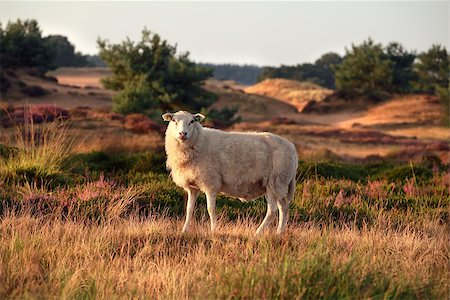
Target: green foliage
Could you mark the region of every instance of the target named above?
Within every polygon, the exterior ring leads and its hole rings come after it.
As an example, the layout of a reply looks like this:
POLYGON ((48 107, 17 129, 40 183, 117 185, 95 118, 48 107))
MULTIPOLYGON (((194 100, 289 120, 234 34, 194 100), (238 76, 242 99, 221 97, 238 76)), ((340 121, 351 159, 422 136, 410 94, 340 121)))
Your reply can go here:
POLYGON ((415 177, 417 180, 422 181, 430 179, 433 175, 431 169, 433 167, 423 164, 413 164, 409 165, 384 162, 360 164, 336 162, 329 162, 325 161, 321 162, 312 162, 300 161, 297 174, 302 179, 320 178, 327 179, 345 179, 357 182, 366 182, 369 180, 382 180, 384 179, 393 182, 401 183, 415 177))
POLYGON ((0 179, 10 183, 27 182, 37 181, 41 183, 48 183, 54 186, 65 183, 71 179, 67 177, 61 163, 68 157, 72 149, 74 136, 68 132, 68 123, 60 122, 38 124, 26 123, 22 127, 18 127, 15 138, 10 145, 0 147, 1 155, 4 156, 0 161, 0 179))
POLYGON ((64 67, 81 67, 88 66, 89 64, 87 57, 78 52, 75 52, 75 48, 73 44, 69 41, 67 37, 60 35, 50 35, 46 37, 46 41, 48 45, 52 50, 54 54, 54 57, 51 63, 51 68, 64 67))
POLYGON ((449 127, 450 125, 450 86, 446 87, 436 86, 436 93, 444 109, 444 115, 443 122, 445 126, 449 127))
POLYGON ((262 71, 261 75, 258 78, 258 82, 268 78, 281 78, 292 79, 300 81, 307 81, 312 82, 327 88, 335 89, 334 67, 339 65, 342 61, 342 59, 338 54, 330 52, 323 55, 313 64, 307 63, 294 66, 266 67, 262 71))
POLYGON ((65 169, 71 170, 71 172, 81 175, 91 174, 92 175, 98 175, 102 173, 113 174, 125 174, 137 172, 138 173, 152 172, 160 174, 166 174, 167 172, 165 165, 165 157, 164 153, 155 153, 149 152, 128 154, 124 153, 114 154, 108 154, 103 152, 93 151, 95 152, 77 154, 71 155, 62 162, 65 169))
POLYGON ((39 68, 43 71, 47 70, 50 66, 54 55, 45 38, 42 37, 41 31, 36 20, 28 20, 23 21, 19 19, 15 22, 8 22, 5 29, 2 28, 0 23, 0 53, 2 69, 5 68, 13 68, 34 67, 39 68))
POLYGON ((197 65, 189 60, 189 53, 176 55, 176 47, 169 44, 158 35, 144 29, 140 42, 135 43, 128 39, 120 44, 111 44, 106 40, 99 39, 100 57, 108 66, 112 72, 112 76, 101 80, 105 87, 120 92, 113 99, 113 108, 116 112, 125 113, 140 113, 144 112, 148 114, 157 107, 163 110, 172 110, 185 109, 197 110, 211 104, 211 96, 201 88, 201 82, 211 76, 212 71, 197 65))
POLYGON ((202 108, 201 113, 205 115, 206 119, 205 121, 213 123, 215 127, 223 128, 228 127, 232 125, 241 121, 241 117, 236 115, 238 111, 238 107, 225 107, 219 110, 217 109, 208 109, 202 108))
POLYGON ((423 181, 430 179, 433 175, 430 169, 422 166, 404 165, 400 165, 402 166, 397 166, 387 170, 382 174, 377 174, 377 178, 383 177, 389 181, 396 182, 404 182, 412 178, 416 180, 423 181))
POLYGON ((405 93, 411 91, 411 83, 416 79, 416 75, 413 69, 413 65, 416 57, 415 53, 411 53, 406 51, 403 46, 395 42, 391 42, 385 49, 385 54, 387 59, 391 62, 392 68, 392 86, 391 91, 396 92, 405 93))
POLYGON ((417 90, 432 93, 436 92, 437 87, 448 88, 449 84, 449 62, 448 57, 447 50, 439 45, 433 45, 427 52, 421 53, 418 57, 418 61, 415 65, 415 69, 417 73, 418 78, 415 83, 415 87, 417 90))
POLYGON ((5 72, 3 68, 1 68, 0 71, 0 93, 4 93, 8 91, 11 87, 11 81, 5 76, 5 72))
POLYGON ((207 64, 199 64, 202 66, 209 68, 213 70, 213 78, 220 80, 232 80, 238 83, 246 85, 251 85, 256 83, 258 78, 261 74, 262 68, 255 65, 248 65, 226 64, 207 64))
POLYGON ((346 97, 356 97, 365 96, 371 99, 378 100, 383 98, 385 94, 392 89, 393 74, 392 67, 392 62, 386 58, 381 44, 376 44, 371 38, 359 45, 352 45, 352 48, 346 50, 346 55, 342 63, 335 67, 336 85, 339 92, 346 97))
POLYGON ((155 99, 153 92, 147 81, 147 76, 144 74, 139 74, 134 76, 131 80, 124 83, 123 87, 117 94, 113 96, 113 111, 123 114, 137 113, 138 112, 150 115, 152 111, 156 109, 161 105, 159 101, 155 99))

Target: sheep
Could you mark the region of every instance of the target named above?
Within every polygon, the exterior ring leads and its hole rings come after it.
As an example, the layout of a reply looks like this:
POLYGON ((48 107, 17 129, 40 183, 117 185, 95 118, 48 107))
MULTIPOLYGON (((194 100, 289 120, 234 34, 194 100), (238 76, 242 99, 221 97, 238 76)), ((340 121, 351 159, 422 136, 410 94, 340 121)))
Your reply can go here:
POLYGON ((167 167, 175 184, 184 189, 188 196, 185 222, 182 231, 186 233, 191 222, 197 197, 200 191, 206 193, 207 207, 210 218, 211 231, 215 231, 217 226, 216 205, 216 197, 218 193, 224 194, 245 201, 253 200, 264 195, 267 201, 267 212, 265 218, 256 231, 256 235, 260 235, 275 218, 277 209, 279 214, 277 233, 282 234, 288 220, 288 207, 293 198, 296 185, 296 173, 298 161, 295 145, 280 136, 265 132, 242 133, 238 132, 226 132, 216 129, 203 127, 200 123, 205 117, 201 114, 192 114, 186 111, 179 111, 175 113, 166 113, 162 115, 163 120, 169 122, 165 135, 165 148, 167 156, 167 167))

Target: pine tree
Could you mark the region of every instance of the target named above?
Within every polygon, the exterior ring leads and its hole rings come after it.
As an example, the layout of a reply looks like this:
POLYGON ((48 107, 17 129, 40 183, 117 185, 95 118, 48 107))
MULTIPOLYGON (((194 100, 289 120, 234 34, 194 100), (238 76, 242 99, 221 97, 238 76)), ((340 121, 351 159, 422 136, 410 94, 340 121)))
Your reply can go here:
POLYGON ((150 115, 158 114, 161 110, 193 109, 198 110, 209 105, 214 100, 214 96, 204 91, 201 87, 202 82, 212 75, 212 70, 197 65, 189 60, 189 53, 177 54, 177 49, 166 41, 161 39, 159 35, 144 30, 140 41, 135 43, 128 39, 119 44, 111 44, 106 40, 99 39, 100 57, 108 66, 112 72, 112 76, 101 81, 106 88, 119 92, 113 98, 113 110, 120 113, 131 113, 138 112, 150 115))

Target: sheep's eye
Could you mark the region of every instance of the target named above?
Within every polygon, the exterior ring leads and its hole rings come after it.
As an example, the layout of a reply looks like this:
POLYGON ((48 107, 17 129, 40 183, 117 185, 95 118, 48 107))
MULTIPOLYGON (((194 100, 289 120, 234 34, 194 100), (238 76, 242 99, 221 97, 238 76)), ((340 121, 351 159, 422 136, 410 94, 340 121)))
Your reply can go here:
POLYGON ((171 120, 176 124, 177 124, 177 120, 173 119, 171 120))
POLYGON ((190 125, 194 123, 194 120, 191 120, 189 124, 190 125))

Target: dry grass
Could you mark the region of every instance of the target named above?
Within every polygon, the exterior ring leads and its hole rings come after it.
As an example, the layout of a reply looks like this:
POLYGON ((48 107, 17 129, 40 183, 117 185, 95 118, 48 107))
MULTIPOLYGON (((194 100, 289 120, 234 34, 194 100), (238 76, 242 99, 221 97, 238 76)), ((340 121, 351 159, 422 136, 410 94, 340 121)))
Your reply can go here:
POLYGON ((80 222, 45 221, 36 217, 9 215, 0 220, 0 254, 2 267, 0 271, 0 296, 15 298, 157 298, 161 299, 248 298, 340 298, 344 297, 367 298, 448 298, 450 284, 448 230, 432 224, 436 230, 427 235, 411 230, 398 231, 375 228, 358 230, 350 228, 338 229, 321 228, 314 226, 291 226, 283 237, 267 235, 258 240, 252 237, 257 224, 247 220, 221 226, 217 234, 207 232, 207 224, 203 223, 188 234, 180 234, 181 222, 167 219, 130 220, 99 225, 86 225, 80 222))
POLYGON ((163 138, 158 132, 153 132, 143 135, 137 135, 132 133, 119 130, 112 130, 110 131, 100 130, 97 134, 91 133, 84 138, 83 143, 79 144, 76 150, 80 153, 85 153, 95 151, 104 151, 109 153, 130 152, 143 152, 163 147, 164 143, 163 138))
POLYGON ((0 137, 6 140, 6 144, 14 149, 13 154, 0 160, 0 177, 15 180, 23 176, 34 176, 37 174, 44 177, 51 176, 57 174, 61 171, 60 166, 62 161, 69 156, 75 145, 75 140, 76 136, 74 132, 69 132, 69 123, 64 121, 57 121, 50 123, 35 124, 27 122, 23 125, 18 125, 15 129, 15 133, 12 137, 7 135, 0 137))
POLYGON ((419 128, 425 125, 434 125, 439 124, 443 114, 442 107, 438 100, 435 96, 425 95, 405 95, 391 100, 376 106, 368 110, 358 117, 340 122, 336 125, 346 128, 351 127, 355 124, 366 126, 379 126, 390 127, 395 129, 403 125, 414 125, 419 128))

